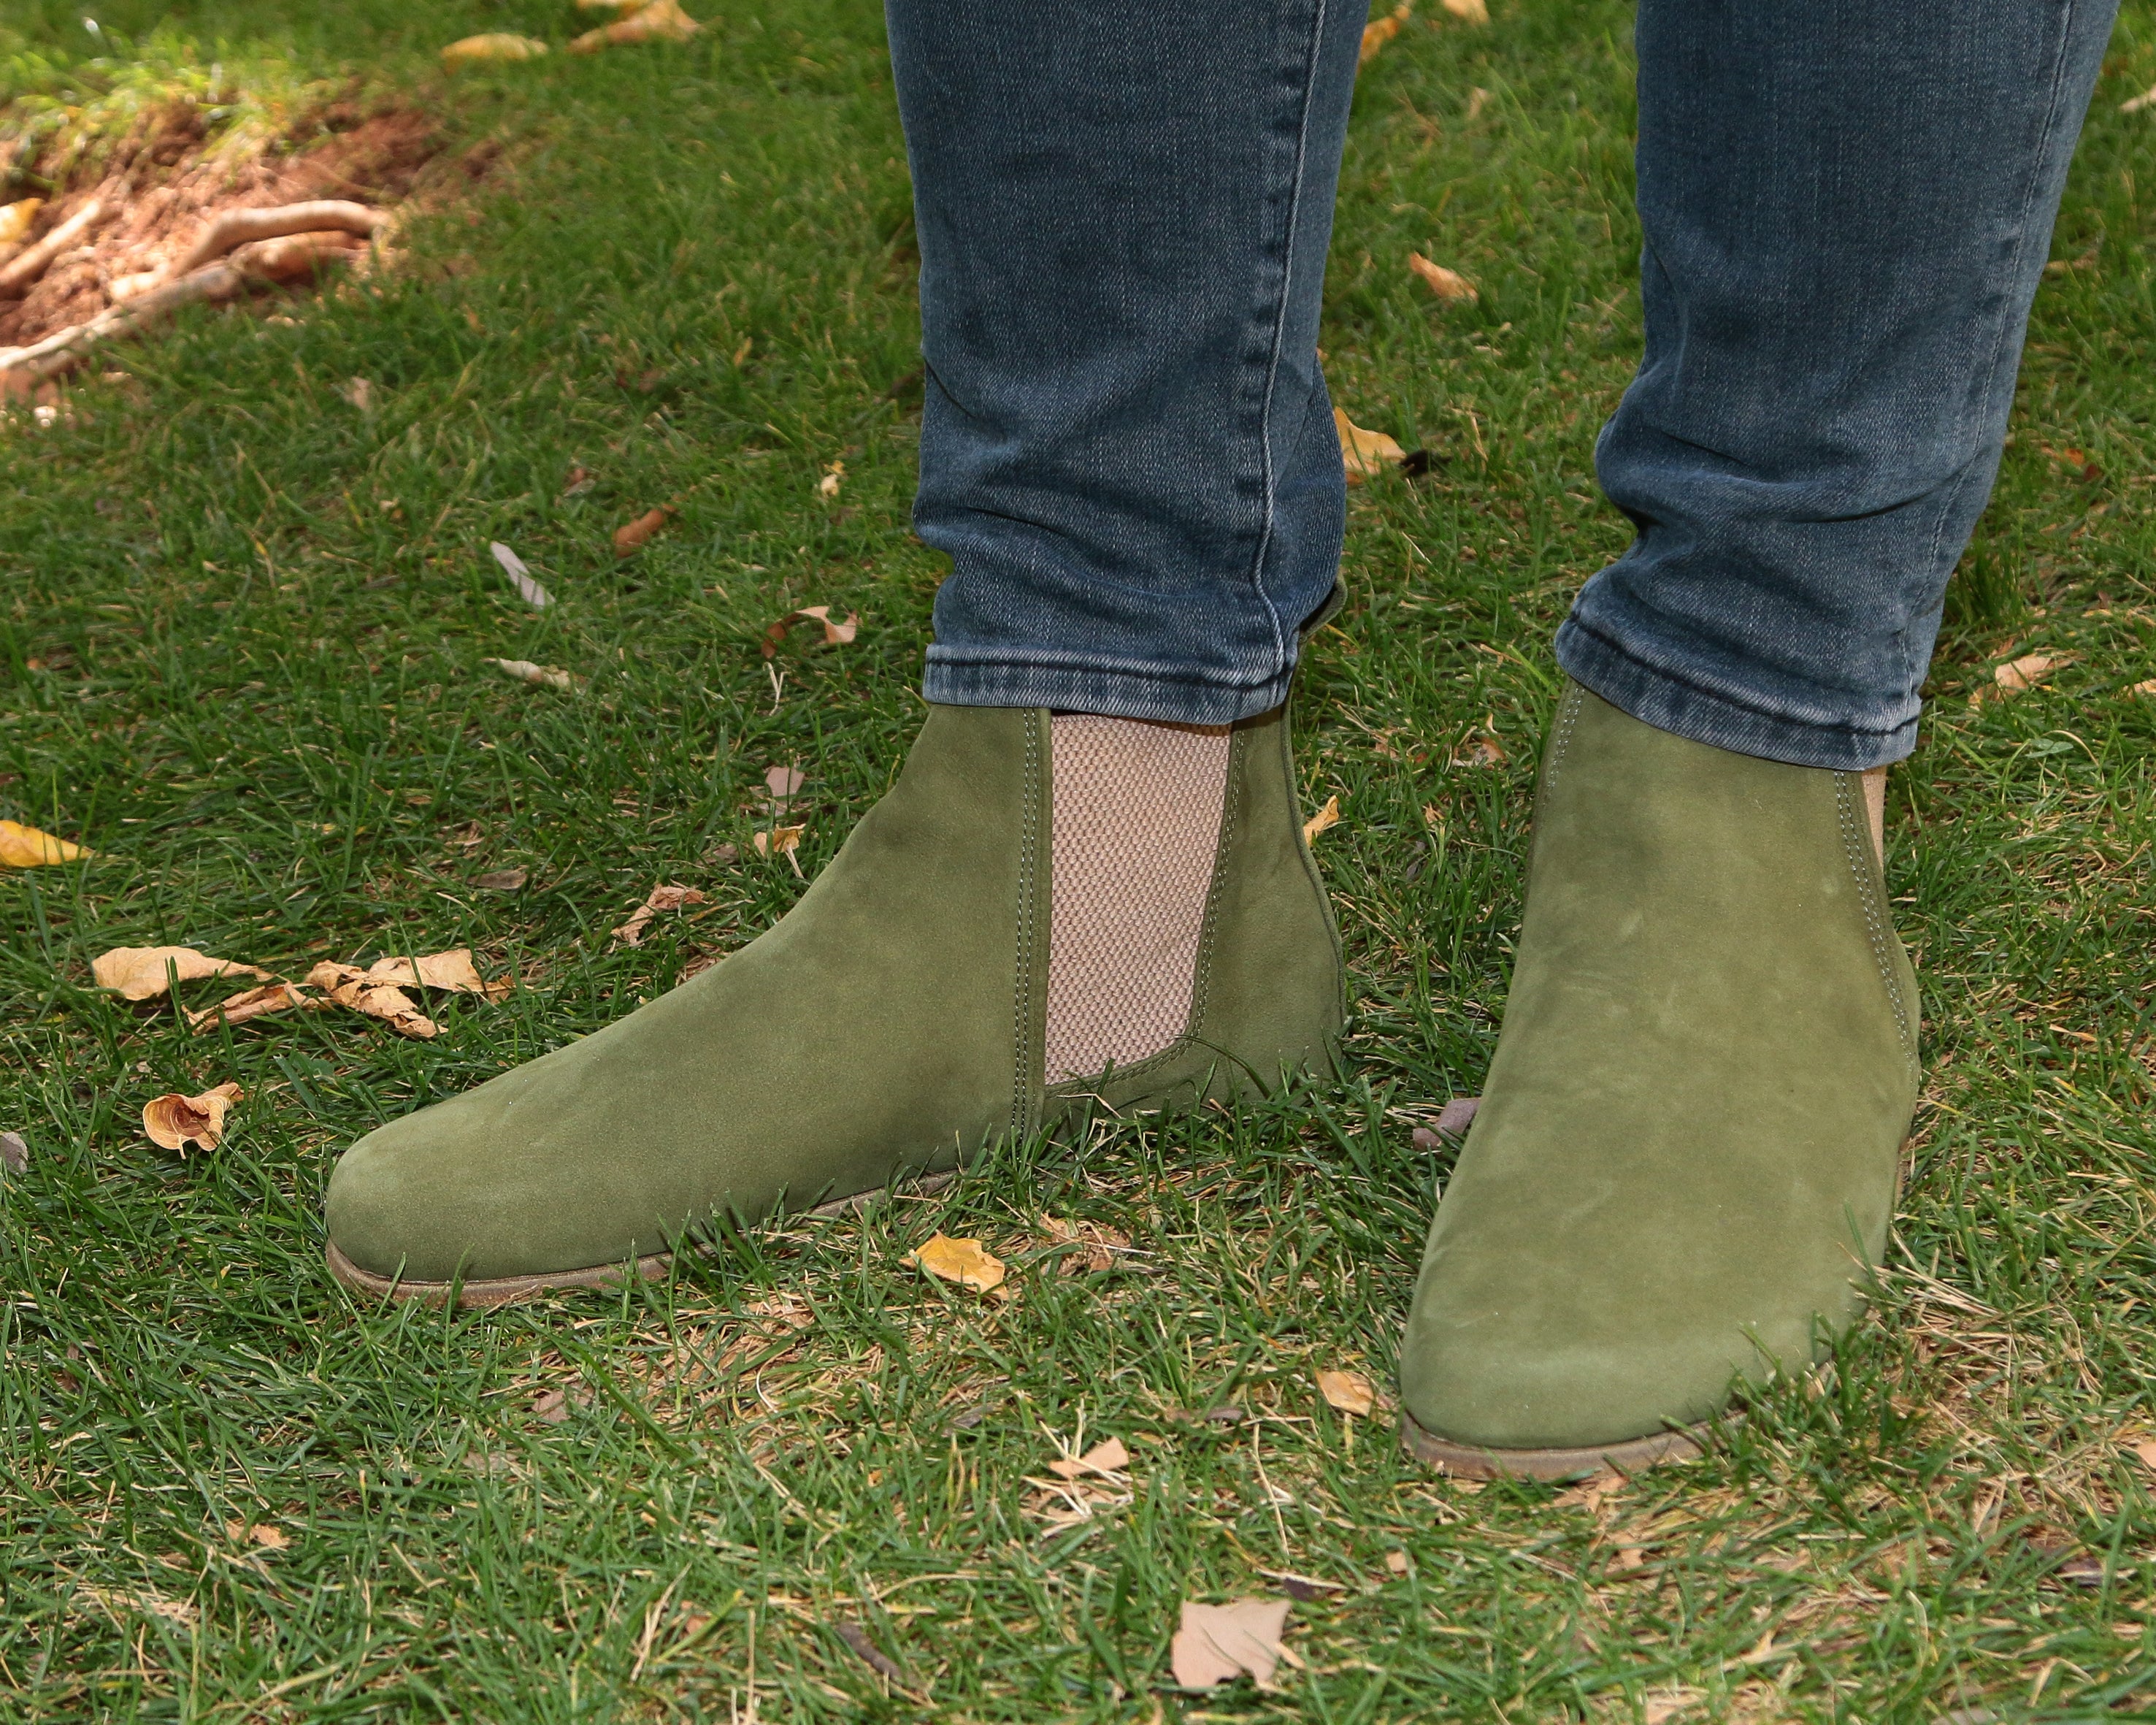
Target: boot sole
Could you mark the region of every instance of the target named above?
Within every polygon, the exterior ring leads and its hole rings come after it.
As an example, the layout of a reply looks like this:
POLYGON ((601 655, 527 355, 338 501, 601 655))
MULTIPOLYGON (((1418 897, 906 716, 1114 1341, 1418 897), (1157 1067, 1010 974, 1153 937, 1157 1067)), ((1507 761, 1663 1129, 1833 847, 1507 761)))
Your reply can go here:
POLYGON ((1416 1459, 1450 1475, 1481 1480, 1521 1478, 1554 1481, 1583 1479, 1607 1470, 1630 1475, 1661 1462, 1689 1459, 1704 1453, 1706 1427, 1666 1431, 1606 1444, 1507 1450, 1460 1443, 1430 1434, 1403 1410, 1401 1434, 1404 1447, 1416 1459))
MULTIPOLYGON (((326 1262, 333 1279, 349 1289, 385 1300, 418 1300, 437 1307, 453 1304, 459 1310, 485 1310, 531 1300, 554 1291, 615 1287, 626 1281, 665 1280, 670 1272, 676 1251, 649 1254, 628 1262, 515 1276, 454 1281, 421 1280, 379 1275, 354 1264, 331 1240, 326 1245, 326 1262)), ((820 1205, 806 1213, 817 1217, 836 1217, 860 1210, 894 1190, 887 1186, 820 1205)), ((909 1182, 914 1191, 925 1196, 946 1187, 956 1177, 945 1173, 921 1177, 909 1182)))

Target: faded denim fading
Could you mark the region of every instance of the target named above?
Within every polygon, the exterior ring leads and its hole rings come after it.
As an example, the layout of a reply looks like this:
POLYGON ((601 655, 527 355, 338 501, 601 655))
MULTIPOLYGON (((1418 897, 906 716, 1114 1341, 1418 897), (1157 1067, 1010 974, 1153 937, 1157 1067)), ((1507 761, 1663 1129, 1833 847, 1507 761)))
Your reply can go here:
POLYGON ((1316 353, 1320 292, 1365 0, 1224 0, 1203 7, 1140 5, 1127 0, 888 0, 891 52, 915 187, 927 383, 916 529, 954 564, 937 596, 925 693, 952 704, 1040 706, 1132 718, 1223 724, 1267 711, 1285 698, 1299 626, 1322 607, 1335 582, 1346 507, 1341 459, 1316 353))

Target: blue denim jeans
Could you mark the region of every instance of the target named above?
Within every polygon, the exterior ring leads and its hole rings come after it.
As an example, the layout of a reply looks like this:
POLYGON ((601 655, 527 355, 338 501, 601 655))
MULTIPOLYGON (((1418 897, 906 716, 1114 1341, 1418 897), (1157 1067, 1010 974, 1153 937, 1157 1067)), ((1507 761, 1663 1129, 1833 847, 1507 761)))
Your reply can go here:
MULTIPOLYGON (((1710 744, 1801 765, 1861 770, 1909 753, 1944 588, 1994 477, 2025 324, 2073 146, 2108 35, 2116 0, 1642 0, 1638 28, 1645 357, 1597 451, 1603 487, 1639 528, 1633 547, 1587 584, 1556 640, 1558 659, 1578 681, 1649 723, 1710 744)), ((897 89, 914 172, 927 378, 917 528, 954 563, 938 597, 925 689, 931 699, 1221 723, 1265 710, 1282 698, 1302 624, 1332 590, 1345 512, 1340 461, 1315 351, 1322 271, 1363 11, 1334 0, 1235 0, 1180 10, 1106 0, 887 0, 897 89)))

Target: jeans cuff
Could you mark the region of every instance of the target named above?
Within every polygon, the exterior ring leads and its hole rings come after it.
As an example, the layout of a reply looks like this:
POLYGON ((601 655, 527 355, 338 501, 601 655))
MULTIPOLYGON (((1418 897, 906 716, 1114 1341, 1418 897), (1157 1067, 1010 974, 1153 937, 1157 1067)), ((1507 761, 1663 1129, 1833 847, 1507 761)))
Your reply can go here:
POLYGON ((1555 636, 1555 657, 1567 674, 1599 697, 1644 723, 1674 734, 1736 753, 1788 764, 1843 771, 1861 771, 1905 759, 1915 748, 1917 725, 1915 717, 1889 731, 1870 731, 1822 723, 1745 705, 1644 662, 1569 617, 1555 636))
POLYGON ((930 647, 922 692, 930 703, 954 705, 1034 708, 1176 723, 1224 725, 1270 712, 1286 698, 1293 667, 1257 687, 1234 686, 1138 670, 1108 670, 1011 661, 946 660, 930 647))

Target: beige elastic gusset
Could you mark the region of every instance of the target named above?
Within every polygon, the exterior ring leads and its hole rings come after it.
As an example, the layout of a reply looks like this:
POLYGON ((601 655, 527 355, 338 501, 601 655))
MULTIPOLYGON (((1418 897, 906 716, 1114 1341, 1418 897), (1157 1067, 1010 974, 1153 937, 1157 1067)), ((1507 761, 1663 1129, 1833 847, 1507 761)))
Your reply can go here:
POLYGON ((1133 1063, 1166 1048, 1183 1034, 1191 1012, 1199 940, 1219 837, 1230 749, 1228 728, 1175 725, 1080 714, 1052 717, 1052 907, 1043 1068, 1049 1084, 1133 1063))
POLYGON ((1883 868, 1883 825, 1887 775, 1888 770, 1886 765, 1866 770, 1861 775, 1875 852, 1883 868))

